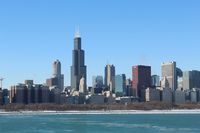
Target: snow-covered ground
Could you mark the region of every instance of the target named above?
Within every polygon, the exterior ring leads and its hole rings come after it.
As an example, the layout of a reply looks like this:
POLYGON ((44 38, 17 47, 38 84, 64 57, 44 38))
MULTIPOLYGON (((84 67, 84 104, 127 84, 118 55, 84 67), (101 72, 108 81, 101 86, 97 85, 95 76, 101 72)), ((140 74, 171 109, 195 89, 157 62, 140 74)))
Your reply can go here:
POLYGON ((149 111, 139 110, 117 110, 101 111, 102 110, 96 111, 22 111, 10 112, 0 111, 0 115, 54 115, 71 114, 97 114, 95 115, 102 114, 200 114, 200 109, 194 109, 192 110, 153 110, 149 111))

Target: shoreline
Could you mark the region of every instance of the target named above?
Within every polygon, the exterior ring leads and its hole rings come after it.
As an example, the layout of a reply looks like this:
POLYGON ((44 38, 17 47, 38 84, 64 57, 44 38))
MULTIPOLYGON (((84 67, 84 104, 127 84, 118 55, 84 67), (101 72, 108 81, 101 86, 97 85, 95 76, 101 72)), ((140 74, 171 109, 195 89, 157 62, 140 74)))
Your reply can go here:
POLYGON ((99 105, 95 104, 91 105, 71 105, 63 104, 65 105, 49 104, 31 104, 27 105, 21 104, 11 104, 3 106, 0 106, 0 115, 7 114, 200 114, 200 103, 196 104, 189 104, 177 105, 169 104, 158 102, 151 102, 149 103, 139 103, 124 105, 119 104, 107 105, 99 105))
POLYGON ((78 111, 52 111, 54 110, 50 111, 6 111, 0 110, 0 116, 3 115, 121 115, 119 114, 126 115, 145 115, 166 115, 175 114, 179 115, 184 114, 190 115, 191 114, 200 114, 200 109, 175 109, 173 110, 139 110, 98 110, 78 111))

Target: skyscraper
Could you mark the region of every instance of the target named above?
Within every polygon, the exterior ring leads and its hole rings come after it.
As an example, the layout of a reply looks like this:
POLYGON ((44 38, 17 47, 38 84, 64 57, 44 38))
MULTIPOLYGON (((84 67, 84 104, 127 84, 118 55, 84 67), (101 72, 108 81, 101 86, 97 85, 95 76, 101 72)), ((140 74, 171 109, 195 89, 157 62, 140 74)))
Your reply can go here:
POLYGON ((126 75, 124 74, 119 74, 121 75, 116 75, 115 78, 115 93, 119 93, 123 95, 121 96, 125 96, 126 94, 126 75))
POLYGON ((133 92, 131 91, 133 91, 132 86, 132 81, 129 77, 129 79, 126 79, 126 92, 125 96, 133 96, 133 92))
POLYGON ((55 60, 57 61, 54 61, 53 66, 53 76, 57 77, 57 76, 61 75, 61 64, 59 60, 55 60))
POLYGON ((174 92, 177 88, 177 73, 176 62, 170 62, 166 63, 163 63, 162 66, 162 79, 166 78, 166 80, 167 80, 169 84, 169 88, 171 88, 174 92))
POLYGON ((191 71, 187 71, 183 72, 183 88, 184 90, 196 88, 200 88, 200 71, 193 70, 191 71))
POLYGON ((61 64, 59 60, 56 60, 53 64, 53 77, 57 79, 57 87, 62 90, 64 89, 64 76, 65 75, 61 74, 61 64))
POLYGON ((132 84, 134 96, 141 98, 142 98, 142 93, 146 88, 151 86, 151 67, 149 66, 137 65, 139 66, 133 66, 132 69, 132 84))
POLYGON ((95 87, 99 88, 103 88, 103 76, 97 75, 99 76, 93 76, 92 79, 92 87, 95 88, 95 87))
POLYGON ((76 89, 75 90, 79 91, 80 81, 83 76, 84 78, 84 91, 86 91, 87 75, 87 69, 85 63, 84 50, 81 49, 81 38, 79 34, 79 33, 78 31, 75 35, 74 42, 74 49, 72 54, 72 58, 71 75, 71 85, 72 89, 76 89))
POLYGON ((151 78, 151 85, 152 87, 156 87, 160 86, 160 77, 157 75, 152 75, 151 78))
POLYGON ((53 62, 53 73, 52 78, 49 79, 48 78, 46 82, 49 87, 57 87, 61 92, 64 88, 64 76, 65 75, 61 74, 61 64, 59 60, 57 60, 53 62))
POLYGON ((108 91, 115 92, 115 66, 113 65, 108 65, 110 64, 106 65, 105 70, 105 86, 110 90, 108 91))

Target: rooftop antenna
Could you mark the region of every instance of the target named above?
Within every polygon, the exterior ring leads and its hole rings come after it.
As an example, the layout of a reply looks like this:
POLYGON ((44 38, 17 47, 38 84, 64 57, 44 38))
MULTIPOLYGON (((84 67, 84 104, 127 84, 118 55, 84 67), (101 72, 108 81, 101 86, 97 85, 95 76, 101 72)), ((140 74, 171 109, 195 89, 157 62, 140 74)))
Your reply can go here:
POLYGON ((76 38, 80 37, 80 30, 78 25, 76 28, 75 34, 75 38, 78 37, 76 38))
POLYGON ((2 85, 4 78, 0 78, 0 88, 3 89, 2 86, 2 85))

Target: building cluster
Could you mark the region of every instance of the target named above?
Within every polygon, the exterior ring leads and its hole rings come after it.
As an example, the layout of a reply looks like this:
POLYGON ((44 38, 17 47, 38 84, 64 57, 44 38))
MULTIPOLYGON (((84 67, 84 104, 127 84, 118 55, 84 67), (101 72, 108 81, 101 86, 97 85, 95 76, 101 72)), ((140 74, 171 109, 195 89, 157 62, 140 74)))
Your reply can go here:
POLYGON ((10 89, 0 89, 0 104, 7 104, 11 103, 26 104, 49 103, 66 104, 116 104, 114 103, 125 104, 135 102, 149 102, 153 101, 178 104, 191 103, 195 103, 200 102, 200 71, 195 70, 189 71, 183 71, 177 67, 176 62, 169 62, 161 64, 161 76, 156 75, 152 75, 151 70, 151 66, 137 65, 132 67, 132 79, 126 78, 126 74, 116 74, 116 70, 114 65, 107 64, 105 67, 105 76, 98 75, 92 77, 92 86, 87 88, 87 67, 85 64, 85 53, 81 46, 81 38, 78 32, 77 34, 76 32, 74 40, 74 49, 72 52, 71 81, 71 85, 64 87, 64 76, 61 72, 61 64, 59 60, 53 61, 53 73, 51 77, 47 79, 45 84, 34 84, 33 80, 26 80, 25 83, 18 84, 10 87, 10 89))

